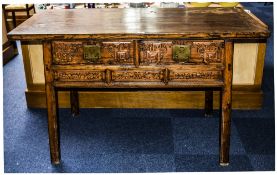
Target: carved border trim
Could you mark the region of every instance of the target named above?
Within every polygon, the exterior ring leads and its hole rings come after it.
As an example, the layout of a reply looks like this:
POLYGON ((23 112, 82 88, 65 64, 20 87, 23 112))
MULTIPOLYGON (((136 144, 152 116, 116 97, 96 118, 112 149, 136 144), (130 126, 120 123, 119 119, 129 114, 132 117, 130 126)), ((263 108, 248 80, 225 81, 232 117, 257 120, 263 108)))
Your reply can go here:
POLYGON ((103 81, 103 77, 104 73, 103 71, 54 71, 54 80, 59 81, 103 81))

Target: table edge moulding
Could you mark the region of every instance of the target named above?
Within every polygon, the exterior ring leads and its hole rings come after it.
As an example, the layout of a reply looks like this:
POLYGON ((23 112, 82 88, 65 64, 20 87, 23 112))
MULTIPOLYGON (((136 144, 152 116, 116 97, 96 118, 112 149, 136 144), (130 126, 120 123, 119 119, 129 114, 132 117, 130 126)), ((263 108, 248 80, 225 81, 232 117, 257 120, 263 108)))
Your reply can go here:
POLYGON ((111 91, 143 91, 168 90, 172 91, 195 90, 205 91, 205 115, 211 115, 213 107, 213 90, 220 91, 220 140, 219 161, 222 166, 229 164, 230 131, 231 120, 233 59, 234 43, 238 43, 253 40, 260 43, 265 43, 270 34, 268 27, 257 18, 247 13, 241 8, 200 8, 178 9, 149 9, 99 9, 49 10, 35 15, 10 32, 7 37, 14 40, 20 40, 23 45, 35 43, 42 43, 44 64, 46 97, 48 114, 48 127, 51 161, 54 165, 61 162, 60 149, 57 96, 57 91, 64 90, 70 90, 71 111, 74 117, 79 114, 79 108, 78 91, 86 90, 111 91))

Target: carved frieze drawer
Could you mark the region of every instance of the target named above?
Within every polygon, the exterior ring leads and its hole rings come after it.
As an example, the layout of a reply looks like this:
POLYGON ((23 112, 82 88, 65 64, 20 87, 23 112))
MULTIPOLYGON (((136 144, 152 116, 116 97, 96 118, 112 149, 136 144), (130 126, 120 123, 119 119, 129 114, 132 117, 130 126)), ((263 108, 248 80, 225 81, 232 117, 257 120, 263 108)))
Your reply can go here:
POLYGON ((170 72, 170 76, 169 80, 172 81, 176 81, 180 82, 185 81, 197 81, 214 80, 222 80, 222 71, 214 70, 196 71, 192 71, 189 70, 185 71, 172 71, 170 72))
POLYGON ((209 40, 205 41, 189 40, 176 40, 166 41, 162 40, 160 41, 142 41, 140 44, 140 65, 167 64, 193 64, 191 65, 200 64, 222 64, 224 59, 224 41, 220 40, 209 40))
POLYGON ((57 81, 89 81, 102 82, 104 79, 105 73, 104 71, 92 70, 89 71, 85 70, 54 70, 54 80, 57 81))
POLYGON ((203 82, 208 81, 222 81, 222 73, 223 67, 220 68, 216 66, 194 65, 195 66, 187 65, 183 66, 152 67, 144 66, 139 68, 135 68, 129 67, 123 68, 119 66, 109 66, 103 67, 99 66, 95 67, 87 66, 76 69, 60 66, 56 66, 59 68, 54 68, 54 80, 64 82, 95 82, 112 85, 114 83, 121 83, 119 82, 128 83, 131 87, 133 83, 139 82, 145 85, 149 83, 157 82, 161 83, 162 86, 170 83, 179 82, 195 82, 199 81, 203 82))
POLYGON ((218 81, 222 80, 222 71, 218 70, 204 70, 200 71, 194 70, 174 70, 167 68, 162 68, 164 69, 150 70, 137 70, 123 71, 125 70, 117 71, 112 71, 112 75, 111 80, 115 82, 164 82, 162 83, 167 84, 170 82, 178 82, 199 81, 211 81, 215 80, 218 81))
POLYGON ((126 64, 134 64, 134 59, 133 52, 134 54, 133 45, 133 41, 118 41, 114 42, 90 41, 76 41, 72 42, 66 41, 55 41, 52 43, 53 53, 53 63, 56 64, 66 65, 73 64, 103 64, 107 65, 126 64))

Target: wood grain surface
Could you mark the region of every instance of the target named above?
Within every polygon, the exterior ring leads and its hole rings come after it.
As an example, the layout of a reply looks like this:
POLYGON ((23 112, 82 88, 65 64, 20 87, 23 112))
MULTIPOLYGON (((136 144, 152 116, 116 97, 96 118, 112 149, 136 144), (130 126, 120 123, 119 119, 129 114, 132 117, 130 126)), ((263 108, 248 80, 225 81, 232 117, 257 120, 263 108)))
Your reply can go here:
POLYGON ((11 39, 22 40, 80 39, 97 38, 105 39, 133 38, 131 39, 148 38, 225 38, 265 38, 269 36, 269 32, 266 25, 257 20, 240 8, 212 8, 166 9, 155 9, 150 8, 146 9, 84 9, 62 10, 47 10, 41 13, 35 15, 26 21, 8 34, 11 39))

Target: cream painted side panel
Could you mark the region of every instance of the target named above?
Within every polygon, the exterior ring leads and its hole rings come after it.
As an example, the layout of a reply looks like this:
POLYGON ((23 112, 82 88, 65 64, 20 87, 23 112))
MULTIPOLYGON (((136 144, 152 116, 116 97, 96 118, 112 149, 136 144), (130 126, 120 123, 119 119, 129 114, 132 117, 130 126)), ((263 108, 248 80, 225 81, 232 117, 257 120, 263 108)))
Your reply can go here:
MULTIPOLYGON (((257 59, 258 45, 257 43, 240 43, 234 45, 234 52, 233 83, 235 85, 253 85, 255 76, 257 59)), ((41 84, 45 82, 44 77, 43 58, 42 45, 30 45, 29 47, 30 55, 30 59, 32 72, 33 82, 35 84, 41 84)))
POLYGON ((233 84, 238 85, 254 85, 255 75, 256 71, 256 67, 258 48, 258 43, 238 43, 234 45, 234 60, 233 65, 234 63, 233 70, 233 84))
POLYGON ((31 68, 33 83, 36 84, 43 84, 45 81, 44 74, 43 57, 43 50, 42 45, 29 45, 29 53, 31 68))

